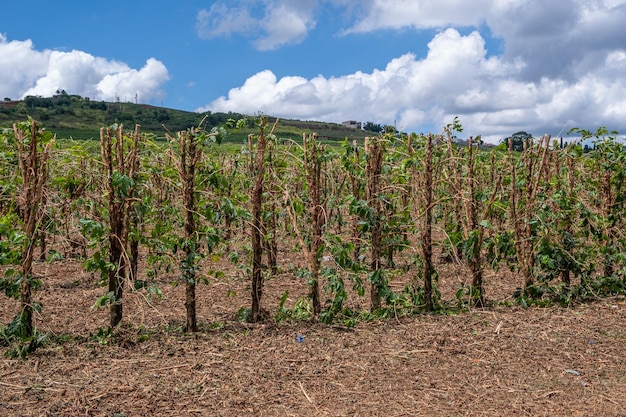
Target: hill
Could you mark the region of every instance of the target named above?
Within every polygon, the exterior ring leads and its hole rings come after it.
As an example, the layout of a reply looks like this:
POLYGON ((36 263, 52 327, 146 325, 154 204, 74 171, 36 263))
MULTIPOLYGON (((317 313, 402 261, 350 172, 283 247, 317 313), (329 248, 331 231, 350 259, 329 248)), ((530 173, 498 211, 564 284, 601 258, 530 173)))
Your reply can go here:
MULTIPOLYGON (((234 113, 198 113, 134 103, 94 101, 84 97, 62 93, 49 98, 29 96, 20 101, 6 100, 0 103, 0 128, 11 127, 13 123, 24 120, 30 116, 41 123, 48 130, 55 133, 59 138, 70 138, 82 140, 99 139, 99 128, 109 126, 115 123, 121 123, 130 127, 140 123, 142 132, 153 133, 157 138, 164 137, 166 130, 173 132, 187 129, 198 125, 206 116, 207 127, 221 126, 229 119, 242 119, 245 115, 234 113)), ((354 129, 335 123, 281 119, 275 134, 280 138, 300 140, 303 133, 317 133, 322 140, 338 141, 348 138, 360 139, 373 133, 354 129)), ((228 139, 232 141, 240 141, 245 139, 249 133, 257 132, 253 125, 235 133, 228 139)))

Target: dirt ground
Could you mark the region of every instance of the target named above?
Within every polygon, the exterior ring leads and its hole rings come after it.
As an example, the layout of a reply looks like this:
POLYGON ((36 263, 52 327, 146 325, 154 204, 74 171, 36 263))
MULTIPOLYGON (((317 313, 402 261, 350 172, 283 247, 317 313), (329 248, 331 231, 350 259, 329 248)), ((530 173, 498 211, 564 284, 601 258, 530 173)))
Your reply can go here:
MULTIPOLYGON (((53 340, 23 361, 0 357, 0 416, 459 416, 626 416, 626 298, 607 298, 573 307, 524 308, 502 305, 455 315, 422 315, 358 323, 354 328, 297 322, 277 322, 272 319, 253 325, 236 321, 237 309, 250 306, 246 274, 230 265, 224 277, 198 287, 198 316, 202 331, 192 335, 184 334, 184 288, 170 285, 171 277, 163 277, 160 283, 164 298, 148 302, 143 292, 126 292, 123 324, 110 340, 89 337, 108 325, 108 310, 89 308, 105 291, 91 274, 83 271, 79 260, 36 265, 44 283, 35 298, 43 304, 43 313, 35 318, 38 330, 48 333, 53 340)), ((263 305, 272 316, 277 310, 280 296, 289 288, 288 308, 307 290, 287 266, 284 272, 267 282, 263 305)), ((506 301, 515 288, 516 281, 505 273, 486 277, 488 299, 506 301)), ((465 273, 453 265, 440 272, 443 297, 451 300, 465 273)), ((0 296, 0 322, 8 323, 18 310, 16 301, 0 296)), ((299 262, 297 257, 286 263, 292 266, 299 262)))

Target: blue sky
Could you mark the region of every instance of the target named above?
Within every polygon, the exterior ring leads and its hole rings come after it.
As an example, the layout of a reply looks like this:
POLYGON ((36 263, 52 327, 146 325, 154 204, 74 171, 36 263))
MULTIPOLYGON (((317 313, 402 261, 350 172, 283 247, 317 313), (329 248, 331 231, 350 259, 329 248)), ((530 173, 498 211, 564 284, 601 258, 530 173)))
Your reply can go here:
POLYGON ((472 0, 234 0, 201 1, 117 0, 93 2, 3 0, 0 4, 0 97, 18 99, 28 95, 50 96, 58 89, 99 100, 135 101, 190 111, 231 111, 249 114, 263 113, 280 117, 337 122, 355 120, 394 125, 405 131, 436 132, 458 115, 467 135, 482 135, 492 143, 521 129, 537 135, 549 133, 556 137, 573 127, 595 130, 600 125, 626 133, 626 8, 626 0, 472 0))

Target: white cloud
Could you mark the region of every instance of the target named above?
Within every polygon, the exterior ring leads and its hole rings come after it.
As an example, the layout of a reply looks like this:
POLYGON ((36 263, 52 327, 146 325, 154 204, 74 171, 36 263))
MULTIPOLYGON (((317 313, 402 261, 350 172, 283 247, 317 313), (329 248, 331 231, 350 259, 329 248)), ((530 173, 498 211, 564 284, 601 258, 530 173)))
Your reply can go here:
POLYGON ((65 52, 48 50, 40 51, 36 50, 31 41, 7 41, 6 37, 0 35, 0 96, 12 98, 22 98, 29 95, 51 96, 60 88, 71 94, 76 94, 98 100, 114 101, 117 97, 132 99, 137 95, 144 102, 163 97, 162 85, 170 78, 164 64, 153 58, 148 59, 144 67, 138 70, 130 68, 127 64, 91 55, 85 52, 76 50, 65 52))
MULTIPOLYGON (((526 130, 535 134, 558 133, 564 125, 595 129, 599 124, 626 132, 626 4, 626 0, 564 0, 549 2, 542 0, 440 0, 436 2, 425 0, 217 0, 197 14, 197 36, 209 39, 232 37, 247 39, 257 50, 271 50, 302 42, 318 27, 329 30, 321 19, 330 17, 337 35, 365 38, 371 32, 380 31, 371 39, 380 38, 388 33, 436 30, 425 56, 399 51, 394 59, 378 63, 380 68, 341 75, 306 78, 297 75, 277 77, 278 69, 270 68, 250 75, 248 79, 202 109, 248 113, 262 112, 283 117, 337 121, 354 119, 382 123, 397 123, 402 130, 437 129, 459 116, 468 134, 488 134, 494 140, 518 130, 526 130)), ((69 92, 106 100, 138 94, 142 100, 159 97, 169 74, 164 65, 151 57, 142 68, 134 69, 123 63, 96 57, 81 51, 65 52, 35 49, 30 41, 10 41, 0 34, 0 96, 18 98, 26 94, 50 95, 61 87, 69 92)), ((344 39, 337 38, 338 49, 344 39)))
POLYGON ((358 5, 363 11, 363 17, 344 33, 360 33, 383 29, 395 29, 409 27, 417 29, 436 28, 441 28, 449 26, 477 26, 484 22, 486 9, 491 6, 494 0, 475 0, 471 2, 455 0, 439 0, 435 2, 428 0, 375 0, 367 2, 362 2, 358 5))
POLYGON ((160 98, 162 94, 160 87, 169 77, 166 67, 159 61, 153 58, 149 58, 146 63, 145 66, 138 70, 128 68, 105 75, 103 79, 95 86, 99 96, 106 97, 119 97, 123 98, 128 97, 129 99, 137 94, 144 101, 148 101, 154 98, 160 98))
POLYGON ((196 21, 197 19, 196 27, 198 35, 202 38, 207 39, 223 36, 228 36, 234 33, 248 34, 253 31, 257 23, 256 19, 252 17, 248 8, 244 7, 229 8, 226 3, 220 2, 216 2, 208 9, 203 9, 197 14, 196 21))
POLYGON ((548 2, 540 0, 440 0, 435 2, 428 0, 301 0, 296 2, 289 0, 217 0, 210 8, 200 11, 197 16, 199 37, 210 38, 239 35, 249 38, 258 50, 273 50, 285 45, 300 43, 316 26, 316 16, 322 7, 333 7, 333 13, 342 13, 353 22, 338 31, 345 35, 356 36, 379 30, 422 29, 445 29, 451 27, 486 28, 503 43, 503 58, 509 61, 520 60, 526 64, 520 76, 537 81, 544 76, 565 76, 573 78, 582 76, 604 59, 605 55, 616 48, 624 48, 626 40, 626 0, 563 0, 548 2))
POLYGON ((0 96, 16 99, 22 97, 24 91, 32 85, 33 81, 45 74, 50 52, 39 52, 34 50, 31 40, 8 42, 5 36, 0 33, 0 96))
POLYGON ((565 77, 573 80, 600 66, 607 54, 616 49, 624 49, 626 44, 626 0, 563 0, 548 2, 541 0, 478 0, 470 2, 462 0, 440 0, 436 2, 425 0, 372 0, 360 2, 345 0, 333 0, 337 3, 345 5, 349 4, 361 11, 353 25, 345 30, 345 34, 367 33, 378 30, 421 29, 460 27, 488 28, 495 37, 502 40, 503 48, 502 59, 509 61, 519 60, 526 65, 519 75, 529 80, 539 81, 543 77, 565 77))
POLYGON ((318 0, 301 0, 296 3, 288 0, 264 0, 260 2, 255 2, 250 0, 226 1, 216 1, 209 9, 202 9, 197 15, 197 32, 199 37, 206 39, 221 37, 228 37, 234 34, 253 38, 253 46, 259 50, 273 50, 285 45, 300 43, 315 26, 314 12, 318 4, 318 0))
POLYGON ((304 10, 297 8, 293 8, 289 2, 282 4, 278 4, 271 8, 261 23, 265 35, 255 41, 254 46, 260 50, 271 50, 283 45, 293 43, 299 43, 305 38, 309 31, 314 28, 315 22, 310 14, 310 10, 304 10))
POLYGON ((442 127, 458 115, 468 134, 482 135, 489 141, 494 142, 518 130, 526 130, 537 134, 550 133, 556 135, 566 124, 568 129, 575 126, 623 125, 626 118, 626 80, 622 75, 626 69, 626 52, 615 51, 607 55, 596 72, 573 80, 555 77, 544 77, 536 81, 522 79, 521 74, 526 67, 517 60, 511 61, 488 55, 483 37, 477 31, 464 36, 454 29, 448 29, 436 35, 430 43, 427 55, 421 59, 412 54, 406 54, 390 61, 384 69, 378 69, 368 73, 361 72, 328 78, 320 76, 310 79, 291 76, 278 79, 272 71, 266 70, 253 75, 240 87, 231 89, 227 95, 219 98, 200 110, 229 111, 253 114, 260 112, 281 117, 323 120, 337 122, 353 119, 388 124, 396 123, 399 129, 412 131, 427 126, 442 127))
POLYGON ((399 116, 401 124, 411 123, 418 113, 422 118, 434 108, 453 103, 459 90, 465 85, 494 74, 494 58, 485 58, 484 41, 476 31, 463 37, 455 29, 448 29, 435 37, 429 45, 429 54, 422 60, 417 60, 415 54, 406 54, 389 62, 383 70, 375 70, 371 73, 360 72, 340 77, 325 78, 321 75, 309 80, 301 77, 284 77, 278 80, 272 71, 266 70, 253 75, 240 87, 231 89, 226 97, 219 98, 201 110, 224 111, 234 111, 253 114, 259 111, 280 116, 338 121, 353 119, 391 122, 399 116))

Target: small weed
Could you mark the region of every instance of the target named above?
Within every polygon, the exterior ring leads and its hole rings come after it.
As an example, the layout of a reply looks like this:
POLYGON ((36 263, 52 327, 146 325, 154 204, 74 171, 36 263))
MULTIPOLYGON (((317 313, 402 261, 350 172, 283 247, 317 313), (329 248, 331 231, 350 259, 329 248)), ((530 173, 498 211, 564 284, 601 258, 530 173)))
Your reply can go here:
POLYGON ((251 309, 249 309, 242 307, 237 312, 237 320, 241 322, 246 322, 250 321, 251 313, 251 309))
POLYGON ((110 328, 99 328, 96 333, 91 333, 90 331, 89 338, 92 342, 93 341, 100 343, 102 345, 109 345, 110 343, 112 333, 110 328))
MULTIPOLYGON (((27 328, 24 319, 24 315, 22 311, 14 318, 12 322, 5 326, 0 327, 0 346, 4 346, 8 348, 4 353, 5 357, 25 359, 28 355, 44 345, 48 340, 47 334, 38 332, 34 328, 31 335, 28 334, 27 328)), ((35 310, 40 312, 40 307, 36 307, 35 310)))
POLYGON ((280 300, 278 311, 275 316, 276 323, 277 322, 292 320, 310 320, 313 316, 313 310, 311 300, 307 297, 302 297, 295 302, 293 309, 285 308, 284 306, 288 297, 288 291, 286 290, 280 300))
POLYGON ((220 330, 224 328, 225 327, 225 323, 222 321, 216 321, 218 322, 213 322, 208 325, 210 326, 208 326, 210 330, 220 330))

